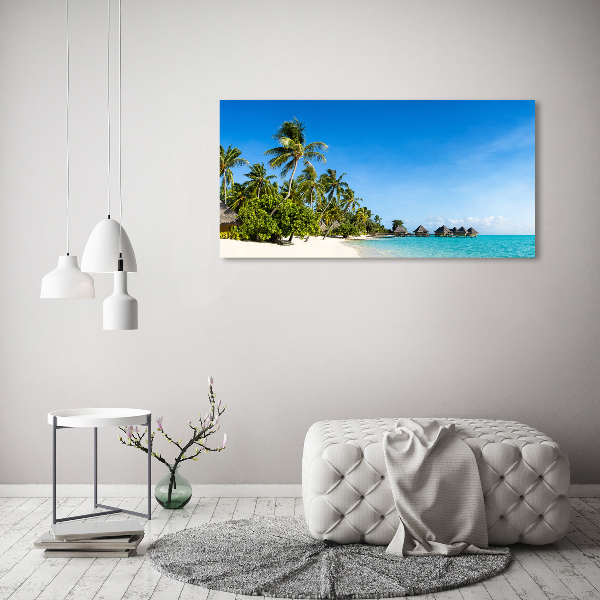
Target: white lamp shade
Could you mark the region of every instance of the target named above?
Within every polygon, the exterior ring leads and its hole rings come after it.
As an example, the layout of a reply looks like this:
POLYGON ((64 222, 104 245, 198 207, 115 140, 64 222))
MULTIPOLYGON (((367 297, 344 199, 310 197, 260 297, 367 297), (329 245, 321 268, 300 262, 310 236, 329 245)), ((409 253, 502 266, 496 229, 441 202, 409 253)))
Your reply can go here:
POLYGON ((86 273, 82 273, 78 265, 76 256, 66 255, 61 255, 58 259, 58 267, 43 277, 41 287, 41 298, 80 299, 89 299, 95 297, 94 281, 92 277, 86 273))
POLYGON ((103 330, 133 330, 138 329, 138 301, 127 293, 127 272, 123 271, 114 271, 114 293, 103 301, 103 330))
POLYGON ((137 272, 137 264, 132 245, 124 228, 121 232, 121 250, 119 251, 120 224, 117 220, 107 218, 98 223, 93 230, 86 244, 82 257, 82 269, 87 272, 98 273, 116 272, 119 252, 123 254, 123 270, 129 272, 137 272))

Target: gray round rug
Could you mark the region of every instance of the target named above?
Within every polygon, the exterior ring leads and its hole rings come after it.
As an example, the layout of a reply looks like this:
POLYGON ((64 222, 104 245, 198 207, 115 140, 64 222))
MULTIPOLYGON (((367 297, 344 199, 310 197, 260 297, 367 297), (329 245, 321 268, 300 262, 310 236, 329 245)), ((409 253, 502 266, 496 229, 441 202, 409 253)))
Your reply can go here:
POLYGON ((419 557, 401 557, 385 554, 386 547, 361 544, 342 545, 313 539, 309 534, 303 517, 256 517, 249 519, 209 524, 167 535, 155 541, 147 550, 147 558, 157 570, 175 579, 207 588, 244 595, 259 595, 281 598, 343 599, 397 597, 442 591, 481 581, 501 573, 509 564, 512 557, 507 547, 502 554, 419 557))

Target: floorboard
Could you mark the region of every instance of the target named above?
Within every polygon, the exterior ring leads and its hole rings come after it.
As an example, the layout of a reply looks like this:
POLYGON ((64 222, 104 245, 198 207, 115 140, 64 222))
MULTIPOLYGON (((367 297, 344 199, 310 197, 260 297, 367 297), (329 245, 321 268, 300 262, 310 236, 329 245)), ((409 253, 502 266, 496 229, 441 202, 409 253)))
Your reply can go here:
MULTIPOLYGON (((146 551, 149 545, 160 536, 209 523, 260 516, 303 516, 302 498, 194 498, 182 510, 172 511, 161 507, 154 501, 151 521, 139 518, 144 525, 145 536, 135 557, 127 559, 93 558, 44 558, 43 551, 32 548, 33 541, 51 526, 52 502, 49 498, 12 498, 0 498, 0 599, 21 600, 203 600, 250 600, 245 596, 209 590, 174 580, 155 571, 146 560, 146 551)), ((506 573, 476 585, 418 597, 423 600, 600 600, 600 498, 572 499, 573 507, 569 532, 563 540, 548 546, 516 545, 512 547, 514 559, 506 573)), ((76 498, 57 498, 58 517, 102 511, 94 508, 92 499, 76 498)), ((102 498, 101 503, 145 513, 147 498, 102 498)), ((139 519, 129 515, 116 514, 92 518, 99 520, 139 519)))

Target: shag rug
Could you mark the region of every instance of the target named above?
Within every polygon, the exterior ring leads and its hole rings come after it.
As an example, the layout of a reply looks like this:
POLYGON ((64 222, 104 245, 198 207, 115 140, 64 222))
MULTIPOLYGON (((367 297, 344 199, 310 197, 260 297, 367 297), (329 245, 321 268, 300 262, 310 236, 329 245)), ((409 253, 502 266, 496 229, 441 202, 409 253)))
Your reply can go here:
POLYGON ((209 524, 167 535, 156 540, 147 550, 147 558, 155 569, 175 579, 207 588, 244 595, 259 595, 281 598, 341 599, 398 597, 443 591, 481 581, 501 573, 510 564, 511 554, 507 547, 503 554, 418 557, 401 557, 385 554, 386 547, 361 544, 340 545, 332 542, 315 540, 310 536, 303 517, 255 517, 250 519, 209 524))

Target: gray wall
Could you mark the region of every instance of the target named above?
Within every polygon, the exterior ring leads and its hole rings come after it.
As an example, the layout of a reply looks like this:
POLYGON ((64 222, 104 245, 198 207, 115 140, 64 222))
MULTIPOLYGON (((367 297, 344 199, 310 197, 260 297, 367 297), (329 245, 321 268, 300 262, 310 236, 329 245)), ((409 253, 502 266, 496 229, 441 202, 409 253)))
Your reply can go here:
MULTIPOLYGON (((130 290, 140 301, 139 332, 102 332, 102 300, 112 292, 111 276, 97 276, 95 301, 43 301, 38 298, 41 277, 54 267, 64 245, 65 152, 64 137, 65 70, 63 1, 1 0, 0 9, 1 363, 0 483, 50 482, 48 410, 81 406, 137 406, 150 408, 176 437, 186 434, 186 421, 205 411, 206 375, 214 374, 216 391, 229 405, 222 423, 231 440, 227 451, 188 465, 183 473, 194 483, 299 483, 303 437, 311 422, 328 418, 431 415, 485 417, 523 421, 554 436, 570 454, 574 483, 599 483, 599 250, 597 239, 599 172, 600 4, 596 1, 333 1, 283 2, 123 0, 123 165, 124 221, 138 257, 139 273, 130 277, 130 290), (537 103, 537 256, 536 260, 226 261, 218 259, 216 150, 219 143, 219 98, 342 99, 536 99, 537 103)), ((71 91, 72 253, 80 256, 89 232, 106 211, 106 7, 103 1, 71 0, 71 91)), ((114 430, 103 430, 101 478, 107 483, 144 482, 143 455, 119 445, 114 430)), ((91 480, 91 433, 79 431, 60 431, 61 482, 82 482, 91 480)))

